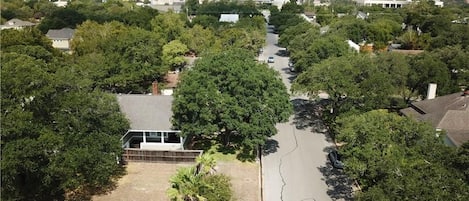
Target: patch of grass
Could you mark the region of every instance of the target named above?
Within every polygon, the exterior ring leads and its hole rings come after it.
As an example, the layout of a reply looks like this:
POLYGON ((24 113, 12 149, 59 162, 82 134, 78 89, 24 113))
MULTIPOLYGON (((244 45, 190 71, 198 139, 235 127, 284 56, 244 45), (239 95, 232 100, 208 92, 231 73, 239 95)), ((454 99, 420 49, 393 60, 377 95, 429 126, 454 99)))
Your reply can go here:
POLYGON ((237 160, 236 156, 238 155, 235 153, 229 153, 220 151, 220 145, 218 144, 214 145, 206 152, 212 155, 216 161, 233 161, 237 160))

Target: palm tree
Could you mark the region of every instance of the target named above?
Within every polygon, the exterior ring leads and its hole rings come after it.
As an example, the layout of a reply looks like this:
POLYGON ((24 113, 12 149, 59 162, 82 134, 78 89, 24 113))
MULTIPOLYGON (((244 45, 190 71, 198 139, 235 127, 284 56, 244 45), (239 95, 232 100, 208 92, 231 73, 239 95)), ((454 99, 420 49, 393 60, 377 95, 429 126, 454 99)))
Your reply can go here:
POLYGON ((178 170, 177 174, 170 178, 171 188, 167 190, 167 194, 172 201, 204 201, 207 199, 200 195, 199 194, 200 190, 205 186, 204 181, 201 177, 201 175, 196 173, 195 167, 185 167, 178 170))

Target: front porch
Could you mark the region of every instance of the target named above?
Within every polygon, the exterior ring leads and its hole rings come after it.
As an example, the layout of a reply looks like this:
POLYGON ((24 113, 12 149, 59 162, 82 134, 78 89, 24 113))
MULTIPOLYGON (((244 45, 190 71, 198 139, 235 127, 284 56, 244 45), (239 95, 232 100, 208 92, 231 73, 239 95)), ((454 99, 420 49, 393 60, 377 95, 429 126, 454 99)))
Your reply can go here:
POLYGON ((183 143, 184 145, 184 139, 179 136, 180 131, 166 131, 144 130, 129 130, 121 139, 123 148, 133 148, 149 150, 184 150, 183 143))

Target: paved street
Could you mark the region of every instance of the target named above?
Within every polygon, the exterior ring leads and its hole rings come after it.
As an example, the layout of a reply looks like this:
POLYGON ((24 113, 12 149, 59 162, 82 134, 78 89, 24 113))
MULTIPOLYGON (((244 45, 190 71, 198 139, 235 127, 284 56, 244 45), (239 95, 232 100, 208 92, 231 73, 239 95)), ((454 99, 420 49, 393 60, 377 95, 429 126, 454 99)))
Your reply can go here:
MULTIPOLYGON (((331 166, 327 163, 327 153, 333 146, 324 133, 319 120, 311 111, 312 108, 316 108, 318 104, 313 104, 308 101, 306 97, 296 97, 292 96, 291 99, 295 107, 295 114, 291 117, 289 122, 277 124, 278 134, 273 137, 264 148, 262 173, 263 172, 263 201, 312 201, 343 200, 351 189, 344 183, 345 177, 335 170, 332 170, 331 166)), ((269 56, 274 56, 275 62, 268 65, 280 72, 283 81, 289 90, 294 74, 289 71, 288 66, 288 57, 280 55, 278 55, 280 48, 276 46, 278 38, 277 34, 273 34, 269 28, 267 38, 267 45, 264 49, 264 52, 260 55, 260 59, 266 61, 269 56)))

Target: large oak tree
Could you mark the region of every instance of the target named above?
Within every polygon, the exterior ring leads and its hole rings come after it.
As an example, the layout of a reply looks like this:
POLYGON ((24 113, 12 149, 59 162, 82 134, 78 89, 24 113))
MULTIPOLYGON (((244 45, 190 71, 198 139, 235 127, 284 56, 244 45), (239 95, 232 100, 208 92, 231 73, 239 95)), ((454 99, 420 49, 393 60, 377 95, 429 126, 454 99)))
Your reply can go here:
POLYGON ((213 140, 224 145, 233 147, 249 153, 255 149, 257 145, 263 145, 267 138, 277 133, 275 124, 287 120, 293 110, 289 100, 289 96, 284 85, 276 72, 264 64, 254 62, 254 56, 245 50, 239 49, 234 49, 229 51, 207 56, 197 61, 195 67, 183 74, 181 82, 175 92, 173 106, 173 125, 182 131, 182 135, 191 140, 209 142, 213 140))

